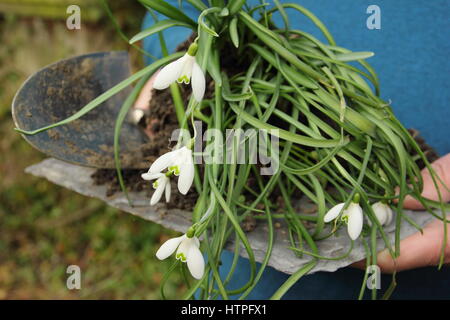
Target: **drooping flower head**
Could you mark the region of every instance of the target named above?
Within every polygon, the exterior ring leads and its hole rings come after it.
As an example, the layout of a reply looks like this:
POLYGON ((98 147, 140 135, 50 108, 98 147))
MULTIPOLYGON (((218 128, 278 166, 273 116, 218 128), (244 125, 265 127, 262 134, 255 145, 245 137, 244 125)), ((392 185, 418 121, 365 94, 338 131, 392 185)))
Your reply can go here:
MULTIPOLYGON (((342 213, 341 218, 347 225, 347 230, 349 235, 352 240, 356 240, 362 232, 363 224, 363 212, 361 207, 359 204, 359 196, 355 196, 354 200, 350 203, 348 207, 342 213)), ((324 217, 324 222, 328 223, 329 222, 336 219, 339 216, 345 205, 345 203, 341 203, 336 205, 329 210, 324 217)))
POLYGON ((199 103, 204 97, 206 83, 204 74, 201 68, 196 61, 196 55, 198 48, 198 46, 196 42, 192 43, 187 52, 184 56, 170 63, 160 70, 155 79, 153 86, 153 88, 160 90, 168 88, 171 84, 175 82, 188 84, 192 81, 191 85, 192 87, 194 97, 199 103))
POLYGON ((155 180, 152 185, 155 190, 150 201, 150 205, 154 205, 159 202, 161 198, 164 191, 167 204, 170 200, 171 193, 170 176, 172 174, 166 174, 158 172, 159 173, 148 173, 148 172, 141 175, 144 180, 155 180))
POLYGON ((156 255, 159 260, 163 260, 172 255, 176 251, 175 257, 182 262, 187 263, 188 268, 192 276, 197 279, 202 279, 204 272, 205 264, 203 256, 199 248, 200 247, 200 243, 198 238, 192 235, 191 237, 188 236, 189 232, 179 237, 178 237, 167 240, 159 249, 156 254, 156 255))
POLYGON ((178 188, 181 194, 185 195, 189 190, 193 182, 195 170, 193 160, 192 150, 185 146, 184 147, 174 150, 164 154, 157 159, 153 163, 150 167, 148 174, 149 175, 161 174, 166 169, 173 174, 178 177, 178 188))
MULTIPOLYGON (((382 225, 389 225, 391 222, 393 218, 393 212, 389 205, 380 201, 373 204, 372 203, 372 208, 381 226, 382 225)), ((370 226, 372 224, 370 220, 368 222, 370 226)))

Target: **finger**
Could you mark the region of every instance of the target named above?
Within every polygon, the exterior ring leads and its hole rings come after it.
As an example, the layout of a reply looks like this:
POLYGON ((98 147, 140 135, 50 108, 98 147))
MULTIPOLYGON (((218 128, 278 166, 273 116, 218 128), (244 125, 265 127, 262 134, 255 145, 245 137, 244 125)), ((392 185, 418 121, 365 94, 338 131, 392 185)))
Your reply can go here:
POLYGON ((366 269, 366 260, 364 259, 365 260, 361 260, 352 264, 351 263, 351 267, 352 267, 364 270, 366 269))
MULTIPOLYGON (((450 188, 450 153, 445 156, 440 158, 432 163, 432 167, 445 185, 438 181, 437 182, 444 202, 450 201, 450 193, 448 189, 450 188)), ((424 188, 422 194, 423 197, 431 200, 438 201, 439 199, 438 193, 435 186, 430 174, 429 170, 425 168, 422 171, 422 175, 424 183, 424 188)), ((417 200, 410 196, 405 197, 404 206, 410 209, 423 209, 423 206, 417 200)))
POLYGON ((156 74, 155 74, 148 80, 141 90, 133 106, 132 112, 132 116, 134 123, 138 123, 144 115, 145 112, 149 110, 151 97, 152 97, 152 93, 153 85, 156 74))
MULTIPOLYGON (((438 264, 440 259, 443 237, 444 235, 443 222, 439 220, 435 220, 427 225, 423 230, 423 234, 418 232, 402 240, 400 244, 400 256, 394 260, 386 249, 378 253, 377 258, 377 264, 380 268, 382 272, 391 273, 395 271, 400 271, 438 264)), ((445 264, 450 263, 450 239, 447 240, 445 251, 445 264)), ((352 264, 352 267, 362 269, 366 269, 366 260, 362 260, 352 264)))
MULTIPOLYGON (((391 273, 395 271, 400 271, 422 267, 436 265, 439 263, 441 252, 444 233, 443 222, 439 220, 435 220, 427 225, 423 230, 423 234, 418 232, 402 240, 400 244, 400 255, 397 259, 393 259, 387 250, 384 250, 377 255, 377 263, 382 271, 391 273)), ((445 263, 450 262, 450 242, 447 240, 445 252, 445 263)))

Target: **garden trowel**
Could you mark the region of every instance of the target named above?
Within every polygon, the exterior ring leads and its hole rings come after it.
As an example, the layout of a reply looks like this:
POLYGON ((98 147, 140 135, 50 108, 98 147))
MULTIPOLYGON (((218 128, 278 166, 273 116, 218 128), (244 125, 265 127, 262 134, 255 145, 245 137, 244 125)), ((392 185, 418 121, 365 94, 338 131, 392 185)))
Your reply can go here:
MULTIPOLYGON (((16 127, 25 130, 34 130, 57 122, 71 116, 92 100, 115 85, 130 76, 130 64, 127 52, 102 52, 79 56, 59 61, 40 70, 27 79, 15 96, 12 106, 12 114, 16 127)), ((34 147, 52 157, 72 163, 97 168, 114 168, 114 129, 117 115, 131 88, 126 88, 77 120, 61 126, 33 135, 24 135, 25 139, 34 147)), ((127 119, 123 124, 120 139, 120 155, 122 168, 144 168, 148 167, 141 150, 142 145, 148 142, 147 136, 138 126, 127 119)))

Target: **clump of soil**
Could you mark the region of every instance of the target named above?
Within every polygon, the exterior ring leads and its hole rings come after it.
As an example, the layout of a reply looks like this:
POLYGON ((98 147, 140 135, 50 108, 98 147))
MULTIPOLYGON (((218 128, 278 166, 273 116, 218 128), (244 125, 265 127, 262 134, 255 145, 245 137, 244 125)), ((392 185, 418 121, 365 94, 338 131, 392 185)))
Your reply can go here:
MULTIPOLYGON (((171 135, 179 126, 172 101, 170 90, 159 91, 153 90, 149 111, 139 124, 147 134, 150 141, 141 147, 145 157, 149 159, 149 165, 159 156, 171 150, 175 143, 170 141, 171 135)), ((125 186, 132 192, 140 192, 145 191, 149 201, 153 192, 152 183, 142 179, 141 174, 148 170, 124 169, 122 171, 125 186)), ((116 193, 121 191, 116 170, 114 169, 98 169, 91 176, 95 185, 107 185, 106 196, 112 196, 116 193)), ((177 179, 171 179, 172 186, 171 201, 167 205, 168 210, 174 208, 185 210, 193 210, 198 196, 193 187, 185 197, 177 192, 177 179)), ((190 93, 181 87, 182 98, 187 100, 190 93)), ((164 203, 164 196, 160 203, 164 203)))
MULTIPOLYGON (((110 169, 98 169, 90 176, 93 180, 95 185, 106 185, 107 187, 106 196, 110 197, 116 193, 121 191, 118 179, 116 170, 110 169)), ((146 171, 144 170, 122 170, 122 173, 125 185, 132 191, 139 192, 143 191, 148 183, 139 176, 146 171)))

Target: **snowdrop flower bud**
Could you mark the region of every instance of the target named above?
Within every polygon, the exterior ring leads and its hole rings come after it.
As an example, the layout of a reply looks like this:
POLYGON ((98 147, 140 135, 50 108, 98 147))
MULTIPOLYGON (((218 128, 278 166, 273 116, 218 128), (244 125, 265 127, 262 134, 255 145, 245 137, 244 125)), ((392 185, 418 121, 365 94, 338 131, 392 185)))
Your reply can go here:
MULTIPOLYGON (((380 201, 373 204, 372 203, 372 208, 381 226, 382 225, 389 225, 392 221, 393 217, 393 213, 391 208, 387 204, 380 201)), ((370 220, 368 222, 370 226, 372 224, 370 220)))
MULTIPOLYGON (((361 233, 363 225, 363 213, 362 209, 358 203, 352 202, 343 212, 341 219, 347 223, 347 230, 349 235, 352 240, 356 240, 361 233)), ((339 215, 344 207, 345 203, 340 203, 333 207, 328 211, 324 217, 324 222, 329 222, 336 219, 339 215)))
POLYGON ((154 205, 159 202, 161 198, 164 191, 165 191, 165 196, 167 204, 170 200, 171 192, 170 178, 167 174, 159 173, 145 173, 140 176, 145 180, 155 180, 153 183, 153 187, 155 190, 151 199, 150 204, 150 205, 154 205))
POLYGON ((194 236, 190 238, 185 234, 185 235, 167 240, 159 249, 156 254, 156 255, 159 260, 163 260, 171 255, 176 251, 176 259, 180 260, 183 262, 187 263, 188 268, 192 276, 198 280, 202 278, 204 273, 205 264, 203 256, 199 248, 200 244, 198 238, 194 236))
POLYGON ((193 161, 192 150, 185 146, 183 147, 167 153, 159 157, 151 166, 148 172, 149 175, 161 173, 163 170, 168 169, 172 173, 177 176, 179 176, 178 181, 178 188, 180 192, 184 195, 188 192, 193 182, 195 170, 193 161))
POLYGON ((197 52, 198 46, 195 42, 189 48, 187 53, 182 57, 167 65, 158 73, 153 84, 153 88, 160 90, 165 89, 175 82, 189 84, 192 77, 192 87, 194 98, 199 102, 203 99, 205 91, 206 83, 204 73, 196 61, 195 57, 197 52))

